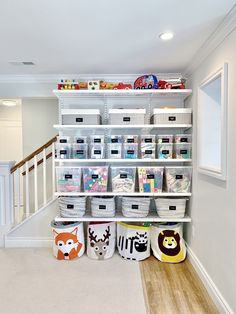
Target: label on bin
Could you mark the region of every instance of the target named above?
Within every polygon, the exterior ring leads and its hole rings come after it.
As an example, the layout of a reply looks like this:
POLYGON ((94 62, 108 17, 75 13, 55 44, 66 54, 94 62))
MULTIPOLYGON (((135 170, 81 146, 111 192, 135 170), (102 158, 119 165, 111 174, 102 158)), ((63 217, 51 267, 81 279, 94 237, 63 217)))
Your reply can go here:
POLYGON ((111 141, 113 143, 118 143, 118 138, 112 138, 111 141))
POLYGON ((127 154, 133 155, 134 154, 134 150, 127 150, 127 154))
POLYGON ((58 142, 63 143, 67 143, 67 140, 65 139, 60 139, 60 141, 58 142))
POLYGON ((169 116, 168 119, 170 121, 176 121, 176 117, 174 116, 169 116))
POLYGON ((73 209, 74 207, 74 205, 72 204, 68 204, 67 207, 67 209, 73 209))
POLYGON ((134 205, 134 204, 130 207, 133 209, 138 209, 139 205, 134 205))
POLYGON ((67 150, 60 150, 60 154, 63 155, 67 154, 67 150))
POLYGON ((147 177, 147 179, 154 179, 154 174, 148 174, 147 177))
POLYGON ((99 209, 106 209, 106 205, 99 205, 99 209))
POLYGON ((101 154, 101 150, 94 150, 94 154, 102 155, 101 154))
POLYGON ((169 143, 169 138, 163 138, 162 141, 162 143, 169 143))
POLYGON ((180 154, 187 154, 187 150, 186 149, 184 150, 180 150, 180 154))
POLYGON ((169 154, 169 150, 162 150, 162 154, 165 154, 163 155, 168 154, 169 154))
POLYGON ((92 179, 98 179, 98 175, 93 174, 91 175, 92 179))
POLYGON ((184 137, 180 139, 180 142, 188 142, 188 138, 186 137, 184 137))
POLYGON ((144 142, 147 143, 152 143, 152 138, 145 138, 144 142))
POLYGON ((83 118, 81 117, 77 117, 76 120, 76 122, 81 122, 79 123, 83 122, 83 118))
POLYGON ((84 143, 84 139, 77 139, 77 143, 84 143))
POLYGON ((127 174, 120 174, 120 178, 123 178, 121 179, 126 178, 127 178, 127 174))
POLYGON ((126 122, 130 122, 131 118, 130 120, 130 117, 123 117, 123 121, 126 122))
POLYGON ((79 155, 84 154, 84 150, 76 150, 76 154, 81 154, 79 155))
POLYGON ((134 138, 128 138, 127 141, 127 143, 134 143, 134 138))
POLYGON ((176 175, 176 179, 178 180, 179 179, 183 179, 183 175, 176 175))
POLYGON ((169 210, 176 210, 176 206, 169 206, 169 210))
POLYGON ((152 150, 145 150, 145 154, 152 154, 152 150))
POLYGON ((118 150, 111 150, 111 154, 114 154, 112 155, 117 154, 118 154, 118 150))
POLYGON ((72 177, 72 174, 65 174, 65 179, 72 179, 73 175, 72 177))
POLYGON ((94 143, 101 143, 101 138, 94 138, 94 143))

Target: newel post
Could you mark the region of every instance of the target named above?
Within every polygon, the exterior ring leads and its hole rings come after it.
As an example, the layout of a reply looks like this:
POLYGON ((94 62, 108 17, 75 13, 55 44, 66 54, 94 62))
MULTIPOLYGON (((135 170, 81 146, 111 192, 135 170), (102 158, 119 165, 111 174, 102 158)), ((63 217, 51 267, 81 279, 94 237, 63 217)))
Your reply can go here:
POLYGON ((11 169, 14 165, 16 161, 0 161, 0 247, 4 247, 4 236, 6 232, 10 229, 13 223, 14 219, 14 215, 13 192, 13 177, 11 173, 11 169))

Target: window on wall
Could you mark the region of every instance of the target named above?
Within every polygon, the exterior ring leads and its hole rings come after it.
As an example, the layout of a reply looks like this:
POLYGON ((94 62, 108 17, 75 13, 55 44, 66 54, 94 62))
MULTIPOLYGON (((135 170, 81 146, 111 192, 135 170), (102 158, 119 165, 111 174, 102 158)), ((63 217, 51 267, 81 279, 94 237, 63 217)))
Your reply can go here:
POLYGON ((198 123, 197 127, 198 133, 198 171, 206 175, 212 176, 222 180, 226 180, 227 140, 226 124, 227 110, 227 64, 224 64, 219 70, 205 79, 199 87, 198 96, 198 123))

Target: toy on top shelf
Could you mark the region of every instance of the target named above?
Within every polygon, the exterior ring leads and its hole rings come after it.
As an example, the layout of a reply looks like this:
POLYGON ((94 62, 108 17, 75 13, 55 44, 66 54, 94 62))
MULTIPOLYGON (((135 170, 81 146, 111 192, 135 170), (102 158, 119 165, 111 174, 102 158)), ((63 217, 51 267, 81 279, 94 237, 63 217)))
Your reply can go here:
POLYGON ((75 80, 61 80, 61 81, 58 85, 58 90, 76 90, 74 89, 78 90, 79 88, 78 82, 75 82, 75 80))
POLYGON ((88 90, 99 90, 100 88, 100 83, 97 79, 96 81, 88 81, 88 82, 87 86, 88 90))
POLYGON ((157 89, 158 87, 158 81, 156 76, 151 74, 149 75, 145 75, 138 78, 136 80, 134 83, 134 89, 157 89))
POLYGON ((158 83, 158 89, 185 89, 185 79, 170 80, 166 79, 168 80, 159 80, 158 83))
POLYGON ((86 82, 80 82, 78 83, 79 89, 84 90, 86 89, 87 91, 88 87, 88 83, 86 82))
POLYGON ((115 83, 103 81, 100 81, 100 89, 112 90, 115 89, 113 90, 122 89, 132 89, 132 85, 131 84, 123 83, 124 82, 115 83))
POLYGON ((132 89, 132 85, 131 84, 127 84, 122 82, 119 82, 119 83, 115 85, 113 89, 116 89, 114 90, 119 89, 132 89))

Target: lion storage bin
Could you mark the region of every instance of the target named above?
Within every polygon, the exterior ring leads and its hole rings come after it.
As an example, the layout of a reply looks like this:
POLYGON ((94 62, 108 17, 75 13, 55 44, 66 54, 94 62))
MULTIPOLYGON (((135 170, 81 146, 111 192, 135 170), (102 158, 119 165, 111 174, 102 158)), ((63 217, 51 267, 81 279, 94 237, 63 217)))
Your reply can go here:
POLYGON ((189 193, 191 189, 191 185, 192 167, 166 167, 165 170, 165 180, 166 188, 168 193, 189 193))
POLYGON ((72 222, 57 222, 53 220, 51 223, 51 225, 54 237, 53 248, 53 253, 55 257, 59 260, 70 260, 82 256, 85 250, 84 235, 83 222, 70 223, 72 222))
POLYGON ((183 231, 182 232, 183 227, 182 223, 162 223, 158 224, 153 224, 151 228, 151 247, 154 255, 158 260, 162 262, 173 263, 178 263, 184 261, 186 257, 186 248, 184 240, 182 235, 183 231))
POLYGON ((116 223, 114 222, 99 222, 95 223, 91 222, 88 224, 87 231, 87 253, 88 257, 93 259, 100 260, 108 259, 112 257, 114 253, 115 249, 116 241, 116 223))
POLYGON ((62 124, 65 125, 99 125, 101 121, 100 110, 98 109, 63 109, 61 110, 62 118, 62 124))
POLYGON ((134 224, 128 224, 121 222, 117 222, 117 243, 118 251, 122 258, 129 260, 142 261, 150 256, 150 226, 138 225, 138 223, 134 224))

